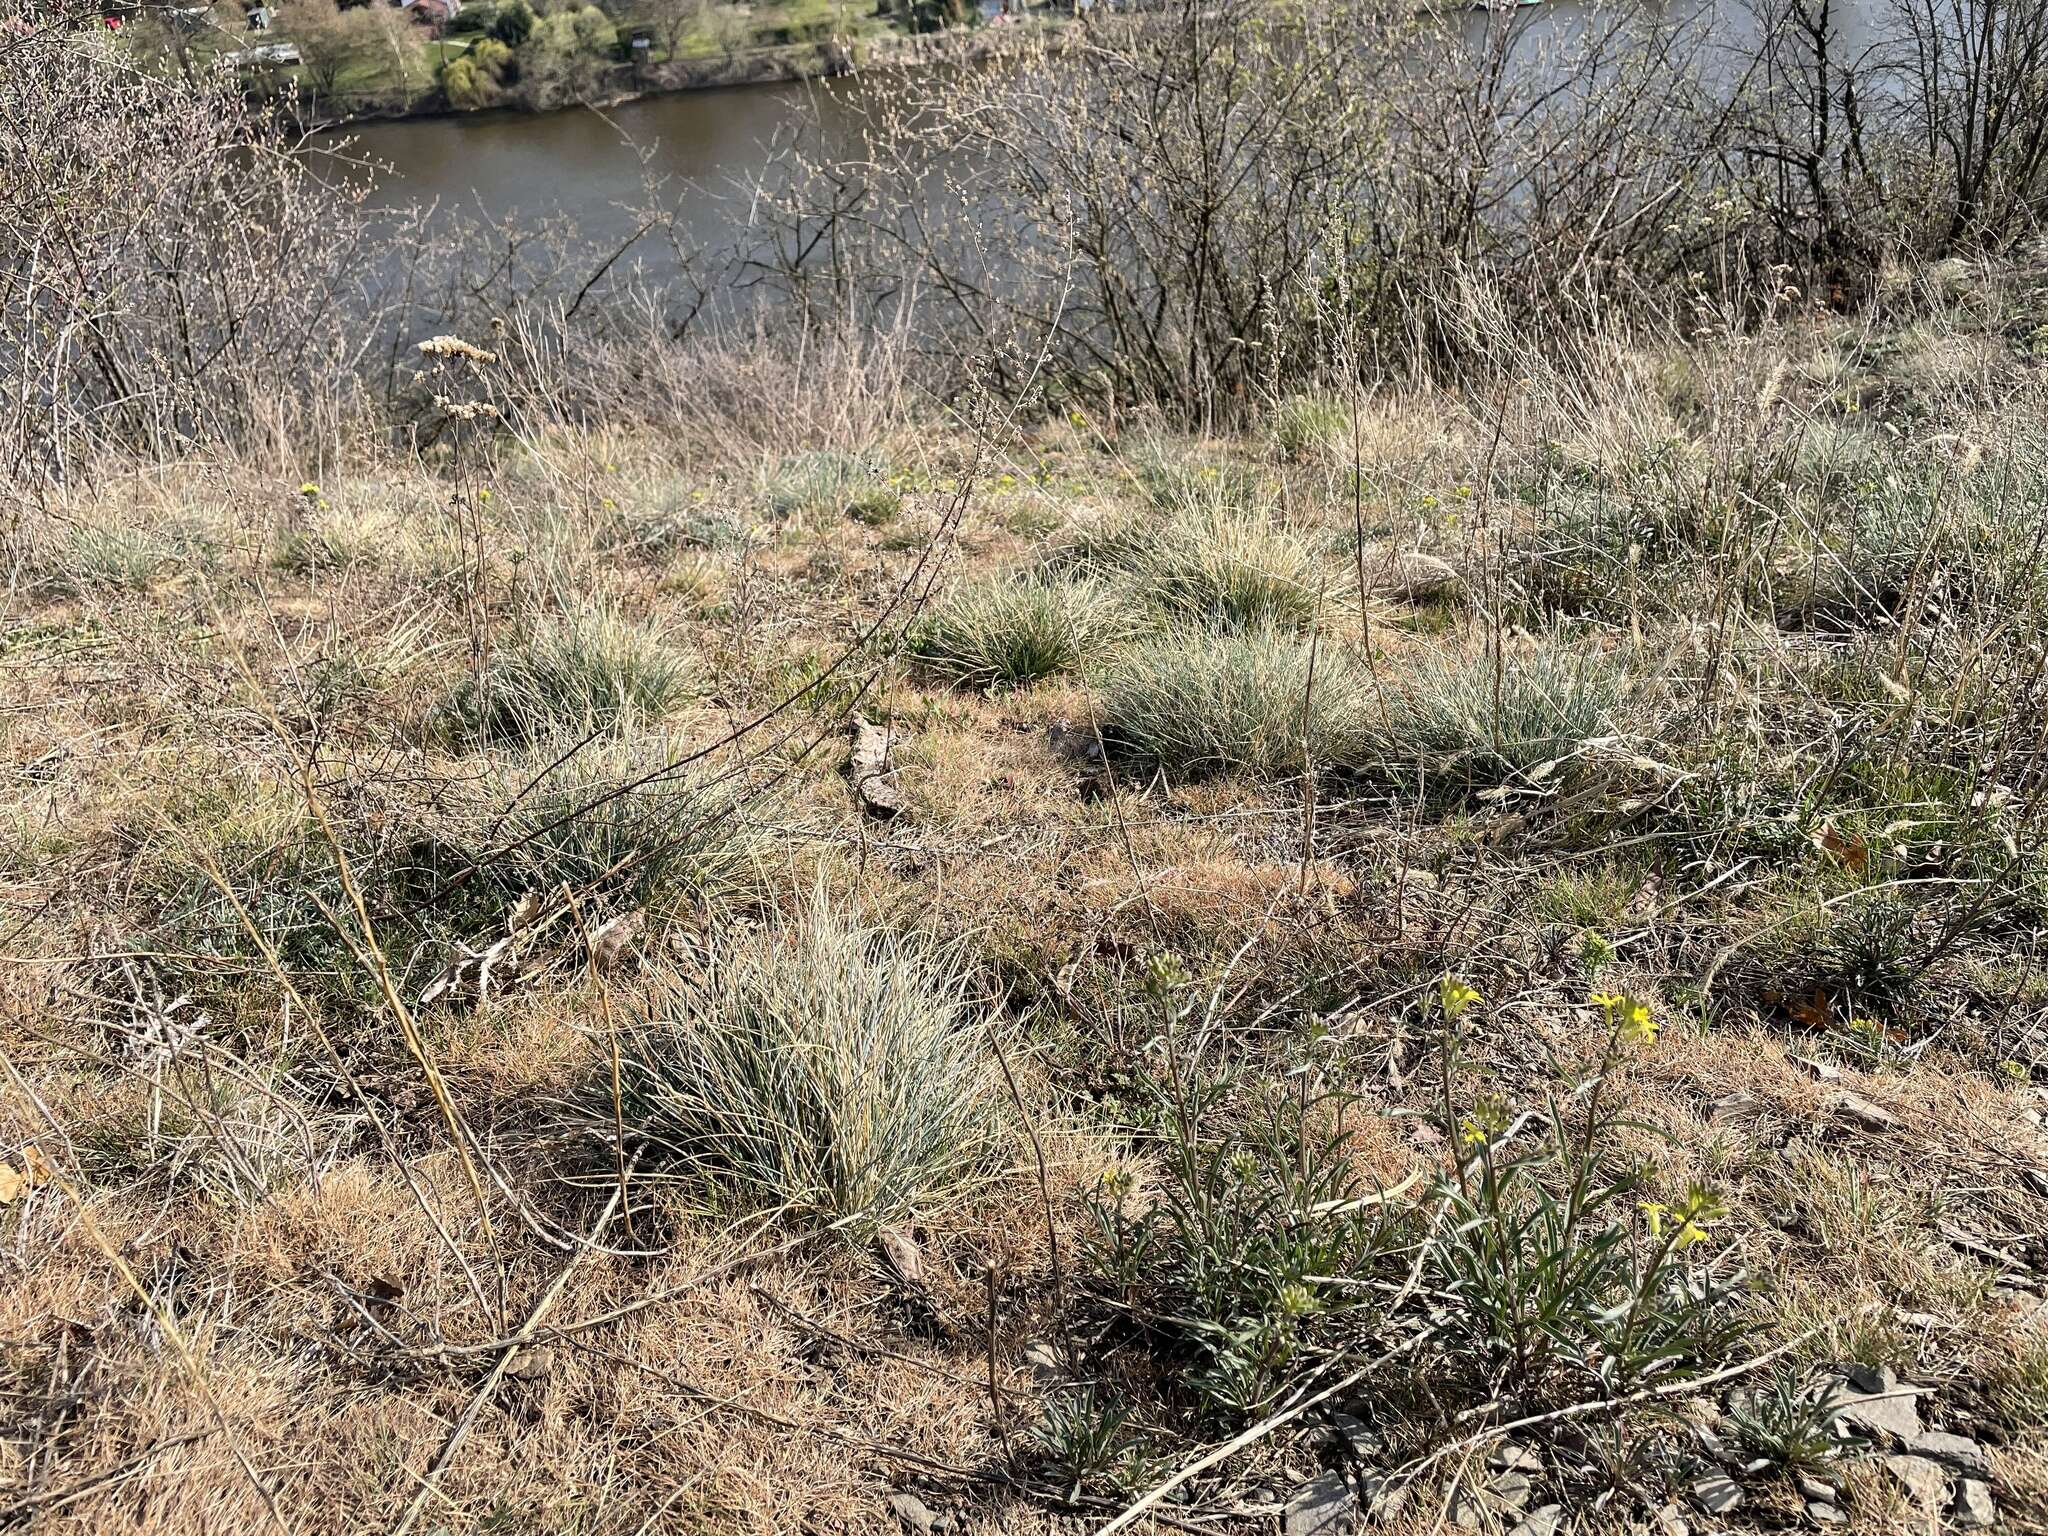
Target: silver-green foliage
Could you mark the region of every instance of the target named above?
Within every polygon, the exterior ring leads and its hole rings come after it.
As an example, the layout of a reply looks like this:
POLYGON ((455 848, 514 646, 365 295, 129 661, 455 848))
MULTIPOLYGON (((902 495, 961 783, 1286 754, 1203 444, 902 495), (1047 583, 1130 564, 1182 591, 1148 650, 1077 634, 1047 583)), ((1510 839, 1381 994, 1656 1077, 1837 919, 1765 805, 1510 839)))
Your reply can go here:
POLYGON ((1578 753, 1588 741, 1616 730, 1634 687, 1629 671, 1603 651, 1542 639, 1528 649, 1508 652, 1498 660, 1483 652, 1422 652, 1404 660, 1390 694, 1390 754, 1381 766, 1398 775, 1416 769, 1426 774, 1447 774, 1476 785, 1498 784, 1578 753))
POLYGON ((1074 668, 1130 631, 1133 620, 1112 591, 1092 580, 1065 581, 1031 572, 972 583, 953 591, 912 631, 911 648, 924 662, 964 682, 1019 685, 1074 668))
POLYGON ((967 998, 967 975, 959 953, 875 928, 830 907, 821 895, 793 917, 749 934, 715 940, 702 965, 628 1041, 623 1075, 625 1123, 648 1149, 647 1166, 693 1175, 734 1202, 860 1228, 934 1208, 990 1176, 1003 1156, 1003 1126, 983 1020, 967 998))
POLYGON ((658 720, 687 696, 691 674, 689 659, 648 628, 610 609, 592 609, 564 617, 539 629, 523 643, 497 653, 480 679, 466 679, 450 702, 450 714, 458 735, 482 743, 538 743, 566 733, 618 729, 658 720))
POLYGON ((1179 625, 1138 641, 1119 654, 1103 678, 1102 698, 1106 727, 1125 749, 1182 772, 1244 771, 1272 776, 1361 765, 1381 755, 1382 745, 1370 674, 1340 646, 1266 628, 1218 633, 1179 625))
POLYGON ((736 785, 701 781, 670 765, 685 757, 685 746, 662 737, 591 743, 564 763, 553 763, 550 749, 512 759, 496 777, 492 803, 512 807, 495 822, 494 835, 511 849, 498 863, 498 877, 519 889, 621 889, 644 905, 678 892, 722 893, 744 882, 751 868, 759 809, 748 805, 736 785))

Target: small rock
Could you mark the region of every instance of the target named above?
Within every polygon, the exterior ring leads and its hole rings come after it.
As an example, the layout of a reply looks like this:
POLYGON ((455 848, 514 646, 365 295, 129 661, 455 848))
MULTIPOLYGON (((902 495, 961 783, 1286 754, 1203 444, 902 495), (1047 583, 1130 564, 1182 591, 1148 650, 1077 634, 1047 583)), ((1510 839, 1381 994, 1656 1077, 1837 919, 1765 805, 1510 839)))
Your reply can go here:
POLYGON ((1341 1536, 1354 1530, 1360 1522, 1361 1510, 1356 1495, 1340 1473, 1324 1474, 1296 1488, 1284 1508, 1284 1530, 1287 1536, 1341 1536))
POLYGON ((920 1536, 933 1536, 935 1517, 933 1513, 914 1493, 900 1492, 891 1495, 889 1501, 892 1510, 904 1527, 920 1536))
POLYGON ((1829 1095, 1823 1105, 1824 1112, 1841 1119, 1847 1120, 1867 1130, 1881 1132, 1896 1130, 1901 1124, 1895 1115, 1859 1095, 1847 1090, 1840 1090, 1829 1095))
POLYGON ((1544 1468, 1543 1458, 1535 1448, 1524 1443, 1507 1439, 1497 1446, 1487 1457, 1487 1466, 1494 1471, 1512 1471, 1527 1474, 1540 1473, 1544 1468))
POLYGON ((1418 552, 1401 552, 1392 559, 1374 584, 1377 592, 1401 601, 1418 602, 1448 595, 1459 587, 1461 579, 1457 568, 1445 560, 1418 552))
POLYGON ((530 1383, 545 1381, 553 1372, 555 1365, 555 1353, 551 1347, 543 1346, 516 1355, 503 1374, 513 1380, 530 1383))
POLYGON ((1370 1475, 1364 1479, 1363 1489, 1366 1512, 1372 1519, 1383 1522, 1393 1520, 1405 1507, 1408 1497, 1407 1484, 1397 1484, 1384 1475, 1370 1475))
POLYGON ((1331 1414, 1320 1438, 1326 1448, 1363 1460, 1377 1459, 1385 1450, 1384 1438, 1364 1420, 1352 1414, 1339 1412, 1331 1414))
POLYGON ((1098 734, 1093 728, 1074 725, 1063 717, 1048 728, 1047 739, 1049 747, 1060 756, 1081 763, 1097 767, 1104 761, 1104 755, 1098 734))
POLYGON ((1505 1471, 1488 1480, 1487 1491, 1510 1511, 1519 1512, 1527 1507, 1533 1492, 1531 1481, 1527 1475, 1518 1471, 1505 1471))
POLYGON ((1883 1466, 1921 1512, 1932 1515, 1941 1509, 1948 1495, 1949 1477, 1940 1464, 1921 1456, 1906 1454, 1896 1454, 1885 1457, 1883 1466))
POLYGON ((1989 1528, 1997 1522, 1997 1511, 1990 1486, 1978 1478, 1963 1478, 1958 1487, 1949 1513, 1956 1527, 1967 1529, 1989 1528))
POLYGON ((1744 1497, 1743 1490, 1732 1478, 1716 1473, 1702 1477, 1693 1482, 1689 1491, 1693 1502, 1702 1512, 1717 1516, 1730 1512, 1741 1504, 1744 1497))
POLYGON ((1906 1448, 1909 1453, 1942 1462, 1973 1478, 1988 1479, 1990 1475, 1989 1456, 1978 1443, 1966 1437, 1938 1431, 1927 1431, 1912 1439, 1906 1448))
POLYGON ((1446 1517, 1450 1525, 1461 1530, 1475 1532, 1485 1531, 1488 1524, 1484 1510, 1470 1491, 1461 1486, 1453 1493, 1446 1510, 1446 1517))
POLYGON ((1840 1504, 1842 1495, 1841 1490, 1837 1485, 1803 1473, 1796 1476, 1796 1487, 1803 1498, 1811 1502, 1833 1505, 1840 1504))
POLYGON ((1553 1536, 1560 1524, 1562 1512, 1562 1504, 1550 1503, 1539 1507, 1531 1512, 1513 1528, 1509 1536, 1553 1536))
POLYGON ((857 715, 851 722, 852 743, 848 763, 848 774, 863 809, 869 814, 882 819, 894 817, 904 808, 903 794, 897 783, 893 755, 894 738, 891 731, 857 715))
POLYGON ((1845 1374, 1844 1384, 1852 1393, 1836 1403, 1836 1417, 1856 1432, 1883 1442, 1909 1443, 1923 1432, 1916 1403, 1921 1389, 1901 1382, 1891 1367, 1871 1368, 1853 1365, 1845 1374))
POLYGON ((1805 1512, 1810 1520, 1819 1525, 1837 1525, 1846 1523, 1846 1516, 1834 1504, 1816 1500, 1809 1500, 1805 1506, 1805 1512))
POLYGON ((875 1244, 888 1267, 901 1284, 915 1288, 922 1285, 921 1251, 913 1238, 903 1231, 893 1228, 882 1228, 876 1233, 875 1244))

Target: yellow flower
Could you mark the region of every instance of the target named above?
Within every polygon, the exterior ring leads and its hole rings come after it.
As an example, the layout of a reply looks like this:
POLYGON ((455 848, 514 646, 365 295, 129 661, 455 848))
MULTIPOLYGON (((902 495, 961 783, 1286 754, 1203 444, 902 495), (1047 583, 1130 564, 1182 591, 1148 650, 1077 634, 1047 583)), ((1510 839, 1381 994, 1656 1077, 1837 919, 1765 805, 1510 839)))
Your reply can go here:
POLYGON ((1507 1102, 1499 1093, 1487 1092, 1477 1098, 1470 1113, 1460 1122, 1459 1139, 1465 1147, 1478 1147, 1486 1144, 1506 1130, 1509 1123, 1507 1102))
POLYGON ((1661 1026, 1646 1004, 1626 993, 1596 992, 1589 995, 1589 1002, 1602 1010, 1609 1028, 1617 1033, 1621 1039, 1634 1043, 1654 1044, 1661 1026))
POLYGON ((1630 1000, 1622 1011, 1621 1028, 1625 1038, 1645 1044, 1654 1044, 1660 1027, 1660 1022, 1653 1017, 1645 1004, 1630 1000))
POLYGON ((479 500, 487 502, 492 498, 492 491, 487 487, 479 490, 479 500))
POLYGON ((1439 982, 1439 1002, 1447 1022, 1457 1022, 1473 1003, 1483 1001, 1482 994, 1474 987, 1462 980, 1446 974, 1439 982))
POLYGON ((1702 1184, 1689 1185, 1685 1200, 1676 1209, 1661 1202, 1644 1202, 1640 1208, 1648 1220, 1652 1238, 1661 1239, 1667 1217, 1677 1225, 1670 1244, 1674 1251, 1681 1251, 1707 1239, 1709 1227, 1727 1214, 1727 1207, 1718 1195, 1702 1184))
POLYGON ((309 481, 302 484, 299 488, 299 494, 310 499, 317 499, 321 494, 320 487, 315 483, 309 481))

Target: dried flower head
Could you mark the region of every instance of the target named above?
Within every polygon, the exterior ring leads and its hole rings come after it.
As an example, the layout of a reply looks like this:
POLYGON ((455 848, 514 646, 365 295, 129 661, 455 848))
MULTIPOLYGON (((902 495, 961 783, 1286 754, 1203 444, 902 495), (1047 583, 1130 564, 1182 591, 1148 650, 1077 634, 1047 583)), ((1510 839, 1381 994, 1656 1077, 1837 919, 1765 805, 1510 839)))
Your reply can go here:
POLYGON ((478 347, 452 335, 439 335, 420 342, 417 349, 424 355, 440 359, 464 359, 481 364, 496 363, 499 359, 497 353, 478 347))

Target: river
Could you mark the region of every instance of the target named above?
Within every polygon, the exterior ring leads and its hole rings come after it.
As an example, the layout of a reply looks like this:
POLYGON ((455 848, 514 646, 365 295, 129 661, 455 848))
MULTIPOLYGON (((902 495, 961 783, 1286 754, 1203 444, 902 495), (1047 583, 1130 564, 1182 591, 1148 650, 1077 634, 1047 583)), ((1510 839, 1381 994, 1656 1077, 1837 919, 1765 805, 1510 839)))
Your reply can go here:
MULTIPOLYGON (((774 182, 776 165, 801 130, 808 156, 842 160, 861 151, 862 99, 892 77, 882 75, 689 91, 649 97, 601 112, 575 109, 539 114, 504 111, 367 124, 348 130, 354 153, 376 168, 371 205, 381 209, 469 210, 521 228, 560 215, 594 251, 607 251, 632 228, 649 178, 659 183, 658 205, 672 213, 681 247, 723 256, 757 247, 747 236, 754 208, 750 192, 757 181, 774 182)), ((1532 51, 1570 37, 1607 6, 1600 0, 1552 0, 1514 17, 1520 44, 1532 51)), ((1710 45, 1740 47, 1756 30, 1748 14, 1757 0, 1649 0, 1655 12, 1719 18, 1705 24, 1710 45)), ((1855 50, 1867 45, 1874 15, 1894 0, 1836 0, 1855 50)), ((650 241, 635 256, 649 263, 648 276, 666 276, 664 250, 650 241)), ((1499 25, 1501 16, 1459 10, 1460 23, 1474 31, 1499 25)))
POLYGON ((629 233, 649 179, 659 183, 659 204, 674 213, 683 245, 707 250, 730 249, 749 225, 752 184, 769 178, 801 124, 808 150, 837 159, 858 149, 860 79, 737 86, 654 96, 601 111, 575 109, 539 114, 503 111, 366 124, 348 130, 352 153, 373 166, 372 208, 464 209, 521 224, 561 215, 598 250, 629 233))

